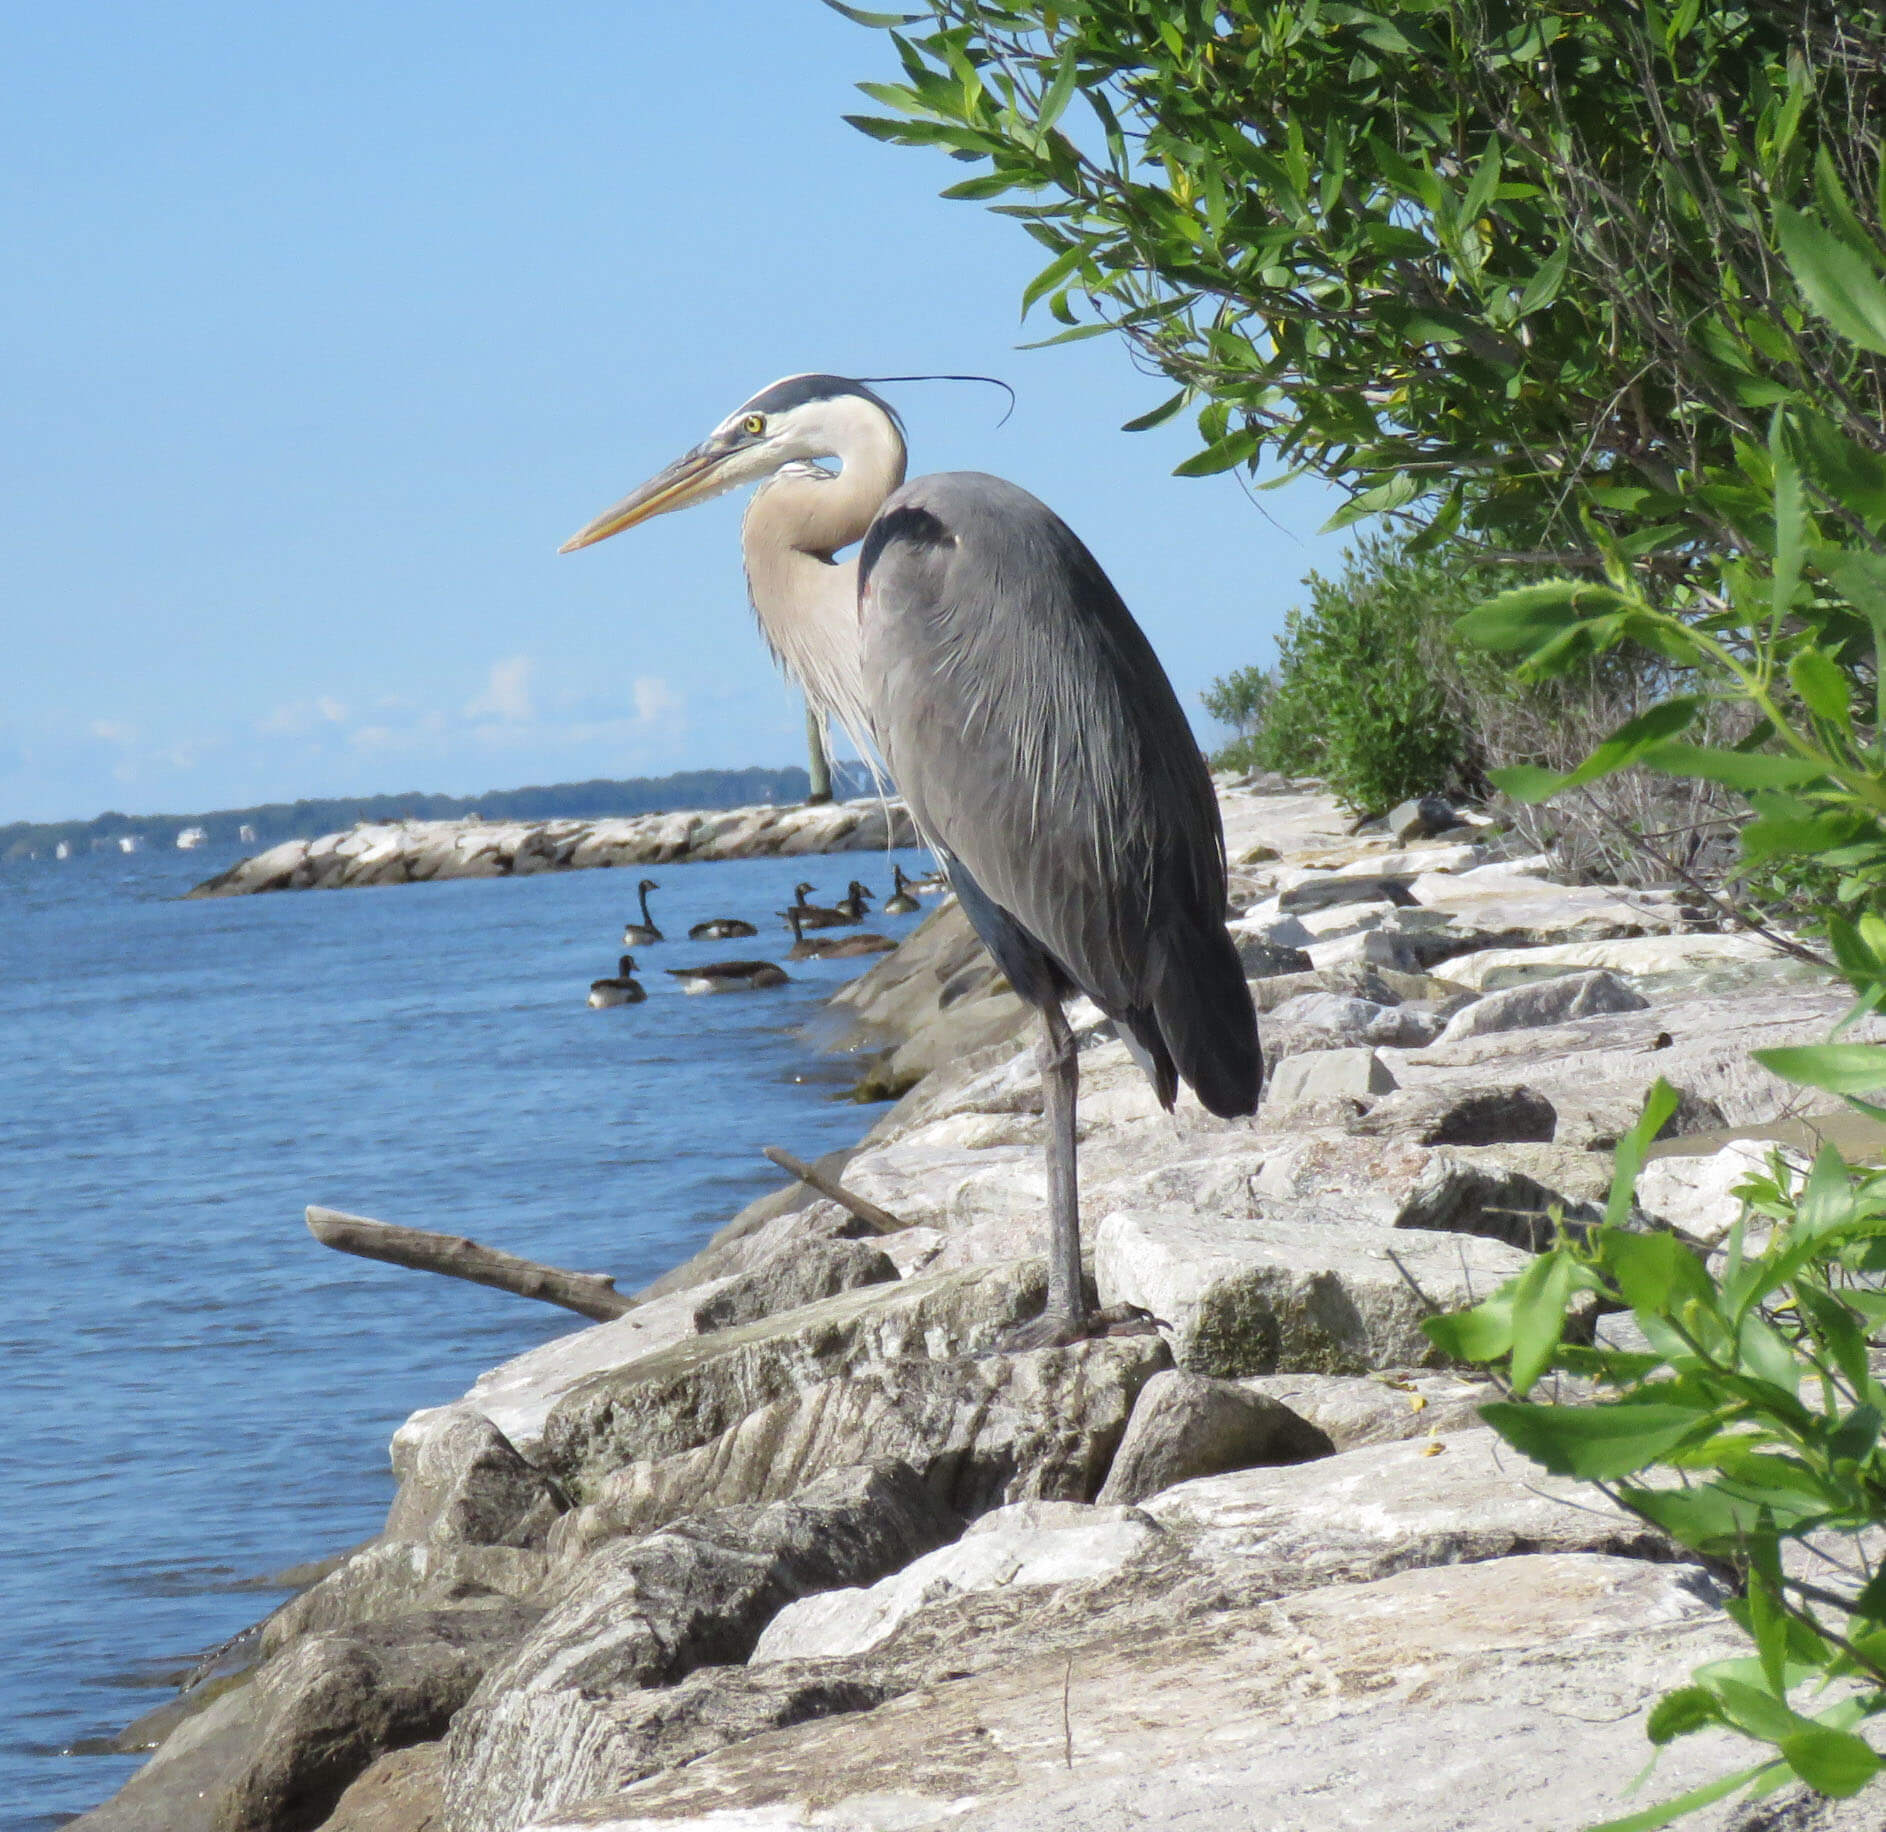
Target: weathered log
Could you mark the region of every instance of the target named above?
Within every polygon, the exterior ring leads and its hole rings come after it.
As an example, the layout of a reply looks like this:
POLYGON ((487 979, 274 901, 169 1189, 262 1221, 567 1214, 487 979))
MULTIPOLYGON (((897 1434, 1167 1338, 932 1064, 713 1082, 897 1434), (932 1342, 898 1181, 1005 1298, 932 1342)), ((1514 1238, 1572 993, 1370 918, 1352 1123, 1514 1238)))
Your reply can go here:
POLYGON ((306 1210, 307 1226, 324 1246, 359 1256, 462 1279, 565 1308, 597 1321, 609 1321, 631 1310, 633 1301, 616 1291, 612 1275, 573 1272, 531 1261, 459 1236, 400 1226, 311 1205, 306 1210))
POLYGON ((877 1233, 900 1232, 907 1224, 895 1216, 847 1189, 835 1179, 783 1149, 771 1146, 763 1148, 763 1154, 775 1164, 841 1206, 877 1233))

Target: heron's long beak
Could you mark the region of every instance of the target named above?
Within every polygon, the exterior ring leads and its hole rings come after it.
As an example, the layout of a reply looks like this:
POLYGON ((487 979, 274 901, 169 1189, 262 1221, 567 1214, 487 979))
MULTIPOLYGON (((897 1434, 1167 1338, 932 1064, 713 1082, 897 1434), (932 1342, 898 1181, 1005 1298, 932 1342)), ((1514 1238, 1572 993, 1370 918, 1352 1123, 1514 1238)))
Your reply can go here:
POLYGON ((566 554, 602 540, 660 514, 676 510, 721 493, 727 485, 719 478, 721 467, 737 448, 706 444, 693 449, 584 526, 557 550, 566 554))

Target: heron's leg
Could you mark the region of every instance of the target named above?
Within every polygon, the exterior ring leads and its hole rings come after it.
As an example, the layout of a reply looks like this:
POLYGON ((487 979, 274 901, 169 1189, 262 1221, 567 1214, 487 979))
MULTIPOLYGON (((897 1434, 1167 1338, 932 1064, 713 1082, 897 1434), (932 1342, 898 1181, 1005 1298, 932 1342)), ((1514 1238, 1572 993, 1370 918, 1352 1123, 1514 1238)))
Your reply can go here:
POLYGON ((1086 1307, 1082 1284, 1076 1143, 1076 1101, 1080 1068, 1074 1039, 1058 1002, 1042 1007, 1042 1031, 1036 1050, 1043 1091, 1049 1204, 1048 1277, 1046 1316, 1076 1327, 1085 1321, 1086 1307))

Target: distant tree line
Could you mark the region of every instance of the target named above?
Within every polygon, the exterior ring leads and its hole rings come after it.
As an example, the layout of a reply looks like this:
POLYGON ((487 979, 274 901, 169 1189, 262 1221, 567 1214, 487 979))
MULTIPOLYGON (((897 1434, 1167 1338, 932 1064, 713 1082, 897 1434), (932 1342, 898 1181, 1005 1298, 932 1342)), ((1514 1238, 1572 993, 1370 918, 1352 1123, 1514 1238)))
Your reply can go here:
MULTIPOLYGON (((757 768, 683 771, 664 776, 529 786, 463 797, 414 791, 370 796, 306 799, 201 813, 129 815, 110 810, 91 819, 48 823, 15 822, 0 827, 0 859, 51 858, 62 841, 74 854, 114 848, 123 837, 153 848, 172 848, 183 829, 202 828, 205 848, 250 845, 259 850, 292 838, 311 838, 359 823, 405 819, 459 819, 475 813, 491 820, 594 818, 652 813, 672 809, 727 808, 770 801, 785 804, 805 801, 810 789, 805 767, 757 768)), ((869 783, 861 766, 842 762, 834 766, 834 792, 842 797, 864 792, 869 783)))

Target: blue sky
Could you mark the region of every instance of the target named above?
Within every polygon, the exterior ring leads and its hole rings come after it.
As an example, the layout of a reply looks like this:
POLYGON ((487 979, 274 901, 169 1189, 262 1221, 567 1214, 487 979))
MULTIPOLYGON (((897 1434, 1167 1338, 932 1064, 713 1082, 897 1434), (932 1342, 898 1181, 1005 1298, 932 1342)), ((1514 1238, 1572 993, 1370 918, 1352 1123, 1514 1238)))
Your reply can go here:
POLYGON ((791 760, 802 754, 800 710, 760 642, 743 599, 735 498, 655 522, 579 556, 556 557, 557 543, 768 381, 793 370, 998 372, 1021 396, 1007 426, 993 390, 934 385, 901 390, 917 470, 978 467, 1011 476, 1051 503, 1096 550, 1147 630, 1188 706, 1216 673, 1265 655, 1304 571, 1336 561, 1325 493, 1305 485, 1249 502, 1234 479, 1173 480, 1186 429, 1126 436, 1117 427, 1164 396, 1111 339, 1023 354, 1017 303, 1036 250, 1011 222, 935 195, 962 170, 930 153, 878 146, 842 124, 856 80, 891 76, 889 44, 808 0, 679 6, 356 5, 14 8, 0 78, 0 630, 0 822, 418 788, 469 793, 518 783, 791 760))

